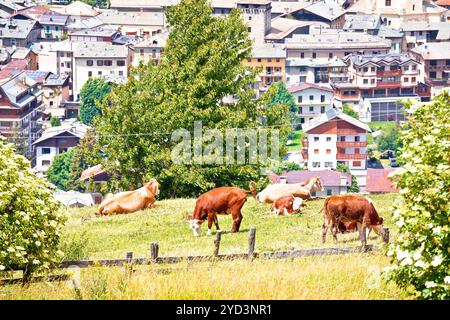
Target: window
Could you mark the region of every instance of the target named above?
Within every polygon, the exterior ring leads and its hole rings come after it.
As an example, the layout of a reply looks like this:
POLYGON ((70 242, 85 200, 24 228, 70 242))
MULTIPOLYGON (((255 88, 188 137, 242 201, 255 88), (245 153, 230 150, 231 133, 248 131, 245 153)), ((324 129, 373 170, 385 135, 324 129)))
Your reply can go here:
POLYGON ((314 96, 312 95, 310 95, 309 98, 310 101, 314 100, 314 96))
POLYGON ((314 107, 312 106, 309 107, 309 112, 312 113, 314 112, 314 107))
POLYGON ((318 142, 319 141, 319 137, 314 137, 314 142, 318 142))
POLYGON ((450 60, 447 59, 446 62, 445 66, 446 64, 446 66, 450 66, 450 60))
POLYGON ((314 154, 317 154, 315 155, 319 154, 319 149, 314 149, 314 154))
POLYGON ((331 196, 332 194, 332 189, 326 189, 326 192, 327 196, 331 196))
POLYGON ((361 161, 353 161, 353 167, 361 167, 361 161))
POLYGON ((105 60, 103 61, 104 65, 105 66, 112 66, 112 60, 105 60))
POLYGON ((68 151, 68 148, 59 148, 59 154, 64 153, 68 151))
POLYGON ((412 83, 415 83, 416 81, 416 77, 412 77, 411 80, 412 83))
POLYGON ((42 148, 42 149, 41 153, 44 154, 50 154, 51 153, 51 149, 49 148, 42 148))
POLYGON ((363 84, 368 84, 368 79, 363 79, 363 84))
POLYGON ((329 54, 329 59, 332 59, 333 58, 333 54, 331 51, 329 54))
POLYGON ((251 32, 251 27, 248 27, 248 32, 251 32))
POLYGON ((298 113, 301 114, 303 113, 302 107, 299 107, 298 109, 298 113))
POLYGON ((331 137, 326 137, 326 141, 329 142, 331 142, 331 137))
POLYGON ((101 76, 102 75, 102 71, 98 71, 98 75, 101 76))
POLYGON ((140 49, 140 54, 141 56, 144 55, 144 49, 140 49))
POLYGON ((93 66, 93 60, 87 60, 87 66, 93 66))
POLYGON ((437 60, 430 60, 429 63, 430 66, 436 66, 437 64, 437 60))
POLYGON ((326 154, 331 154, 331 149, 326 149, 326 154))
POLYGON ((125 60, 118 60, 117 62, 117 66, 125 66, 125 60))
POLYGON ((346 141, 346 137, 344 136, 340 136, 339 139, 340 142, 345 142, 346 141))
POLYGON ((320 168, 320 162, 313 162, 312 165, 313 168, 320 168))
POLYGON ((316 54, 314 51, 312 54, 312 58, 315 59, 317 55, 316 54))
POLYGON ((119 76, 123 76, 123 71, 121 70, 118 72, 119 76))
POLYGON ((359 142, 360 140, 360 136, 355 136, 354 139, 355 142, 359 142))
POLYGON ((333 162, 325 162, 324 166, 326 167, 324 168, 331 168, 333 166, 333 162))
POLYGON ((67 68, 71 68, 71 63, 70 62, 66 62, 66 66, 67 68))
POLYGON ((49 101, 49 105, 50 107, 53 106, 54 102, 53 104, 53 101, 49 101))
POLYGON ((51 161, 49 160, 42 160, 42 166, 50 166, 51 165, 51 161))
POLYGON ((88 77, 92 77, 92 71, 88 71, 88 77))
POLYGON ((410 36, 414 36, 415 32, 414 34, 414 31, 411 31, 410 34, 410 36))
POLYGON ((278 58, 276 58, 276 62, 280 62, 280 59, 278 58))
POLYGON ((303 60, 304 57, 304 55, 303 51, 300 55, 300 56, 303 60))
POLYGON ((103 60, 97 60, 97 66, 103 66, 103 60))
POLYGON ((325 113, 325 107, 323 106, 321 106, 321 113, 325 113))
POLYGON ((267 62, 272 62, 272 60, 273 59, 269 58, 268 57, 267 62))
POLYGON ((298 103, 302 103, 302 96, 298 96, 297 101, 298 99, 298 103))
POLYGON ((260 63, 262 60, 261 58, 258 58, 257 61, 258 62, 260 63))
POLYGON ((375 84, 375 79, 371 79, 371 84, 375 84))
POLYGON ((360 148, 355 148, 354 154, 360 154, 360 148))
POLYGON ((325 102, 325 95, 321 95, 321 102, 325 102))
POLYGON ((371 67, 371 71, 374 72, 375 72, 375 67, 371 67))
POLYGON ((405 71, 409 71, 409 66, 404 66, 403 69, 405 71))
POLYGON ((436 77, 436 72, 430 72, 429 75, 430 78, 435 79, 436 77))
POLYGON ((364 72, 368 72, 369 71, 368 67, 364 67, 363 70, 364 72))
POLYGON ((412 69, 413 71, 417 70, 417 65, 412 65, 412 69))
POLYGON ((409 82, 409 78, 407 77, 405 77, 404 80, 405 83, 409 82))

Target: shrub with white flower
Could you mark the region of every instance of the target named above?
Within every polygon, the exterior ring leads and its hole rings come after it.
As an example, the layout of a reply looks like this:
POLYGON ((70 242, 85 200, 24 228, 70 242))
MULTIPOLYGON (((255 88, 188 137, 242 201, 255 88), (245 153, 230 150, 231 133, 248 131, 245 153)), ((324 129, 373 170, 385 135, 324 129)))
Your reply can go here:
POLYGON ((60 211, 60 204, 52 197, 53 191, 50 185, 45 179, 37 177, 31 168, 28 160, 22 156, 15 153, 13 145, 5 143, 0 137, 0 276, 5 276, 10 271, 16 268, 24 270, 24 280, 28 281, 34 271, 44 271, 49 269, 61 260, 61 253, 58 249, 60 238, 60 230, 66 218, 60 211))
MULTIPOLYGON (((419 105, 411 115, 402 135, 403 143, 401 161, 405 164, 402 171, 397 174, 397 185, 401 190, 400 197, 394 205, 394 219, 399 229, 399 235, 395 242, 389 246, 388 251, 393 267, 388 269, 385 273, 388 279, 395 281, 401 287, 407 289, 413 289, 419 299, 450 299, 450 121, 450 95, 448 91, 443 91, 439 96, 435 97, 431 103, 419 105)), ((405 108, 413 108, 412 103, 406 103, 405 108)))

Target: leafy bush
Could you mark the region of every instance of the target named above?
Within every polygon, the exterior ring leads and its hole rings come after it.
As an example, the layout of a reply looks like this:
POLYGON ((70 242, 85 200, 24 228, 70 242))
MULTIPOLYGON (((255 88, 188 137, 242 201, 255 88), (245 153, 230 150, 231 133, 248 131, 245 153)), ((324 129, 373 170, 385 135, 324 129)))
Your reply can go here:
MULTIPOLYGON (((450 204, 450 94, 445 90, 429 104, 420 105, 410 117, 408 127, 402 134, 403 145, 401 159, 405 163, 403 171, 397 175, 401 196, 394 206, 394 219, 399 229, 399 235, 395 242, 389 246, 388 256, 392 257, 392 265, 386 272, 387 278, 394 281, 402 288, 413 288, 419 299, 450 299, 450 204)), ((406 108, 412 108, 411 103, 407 103, 406 108)))
POLYGON ((59 213, 59 202, 53 198, 49 184, 44 179, 37 177, 31 168, 28 160, 22 156, 15 153, 13 146, 0 141, 0 273, 10 271, 15 268, 24 269, 24 281, 29 280, 33 272, 47 270, 59 262, 62 252, 58 251, 60 236, 60 230, 65 220, 64 216, 59 213))
POLYGON ((60 126, 61 124, 61 122, 59 118, 57 117, 52 116, 50 120, 50 123, 52 127, 60 126))

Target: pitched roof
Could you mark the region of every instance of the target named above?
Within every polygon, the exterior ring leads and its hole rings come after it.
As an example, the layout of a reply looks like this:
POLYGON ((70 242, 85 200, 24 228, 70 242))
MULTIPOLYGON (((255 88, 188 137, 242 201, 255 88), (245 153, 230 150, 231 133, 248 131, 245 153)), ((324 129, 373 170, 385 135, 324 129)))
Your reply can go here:
POLYGON ((332 0, 324 0, 316 2, 315 2, 303 9, 305 10, 322 17, 330 21, 333 21, 341 16, 345 14, 345 11, 336 1, 332 0))
POLYGON ((392 168, 376 169, 370 168, 367 169, 366 186, 366 191, 375 193, 382 192, 398 192, 398 189, 396 189, 395 185, 388 177, 389 174, 397 170, 398 169, 392 168))
POLYGON ((370 30, 377 29, 379 28, 381 23, 381 19, 379 15, 374 14, 372 15, 346 15, 346 20, 344 25, 343 28, 345 30, 349 29, 350 30, 363 30, 365 29, 370 30))
POLYGON ((320 116, 303 125, 303 129, 305 133, 321 125, 326 123, 331 120, 338 118, 351 124, 367 131, 367 132, 371 132, 370 128, 367 124, 348 115, 343 113, 342 111, 337 110, 333 108, 327 111, 320 116))
POLYGON ((82 139, 86 133, 88 128, 89 127, 81 123, 75 123, 71 124, 67 124, 59 126, 53 127, 47 129, 43 132, 41 137, 32 144, 36 144, 62 134, 66 136, 68 135, 76 137, 82 139))
POLYGON ((7 38, 26 39, 31 31, 35 26, 37 22, 33 20, 29 20, 13 19, 12 20, 6 19, 0 19, 0 29, 1 31, 0 38, 7 38))
POLYGON ((54 11, 63 14, 73 16, 95 16, 99 14, 99 13, 96 9, 89 5, 80 1, 74 1, 68 5, 62 6, 57 6, 59 7, 53 6, 52 9, 54 11))
MULTIPOLYGON (((308 180, 316 176, 319 177, 324 187, 341 186, 341 178, 345 179, 345 185, 350 187, 351 183, 351 175, 346 173, 339 172, 334 170, 323 170, 315 171, 303 170, 298 171, 290 171, 283 175, 286 179, 286 183, 291 184, 303 182, 308 180)), ((271 177, 272 182, 276 183, 280 183, 280 176, 273 174, 271 177)))
POLYGON ((286 52, 284 48, 285 47, 281 45, 269 44, 263 44, 265 45, 261 45, 255 46, 253 47, 252 56, 255 58, 285 58, 286 56, 286 52))
POLYGON ((354 66, 360 66, 364 65, 368 63, 372 63, 378 65, 381 63, 389 64, 394 63, 403 64, 410 61, 416 61, 410 55, 406 54, 388 53, 390 54, 383 54, 361 55, 355 55, 353 54, 346 57, 346 61, 351 61, 354 66))
POLYGON ((450 42, 428 42, 412 49, 411 48, 411 52, 421 55, 423 59, 428 60, 450 59, 450 42))
POLYGON ((63 26, 67 24, 69 17, 68 15, 54 14, 56 13, 50 12, 42 15, 39 20, 40 23, 46 25, 61 25, 63 26))
POLYGON ((74 58, 102 57, 114 57, 123 58, 128 56, 128 47, 124 45, 113 45, 109 43, 101 42, 83 42, 75 48, 74 53, 74 58))
POLYGON ((320 90, 324 91, 333 92, 333 91, 329 85, 322 85, 310 83, 298 83, 300 84, 296 84, 289 87, 288 90, 291 93, 293 93, 301 91, 308 89, 312 89, 311 88, 320 90))
POLYGON ((101 174, 105 172, 100 164, 92 167, 90 167, 83 171, 80 177, 80 179, 81 181, 85 181, 97 175, 101 174))

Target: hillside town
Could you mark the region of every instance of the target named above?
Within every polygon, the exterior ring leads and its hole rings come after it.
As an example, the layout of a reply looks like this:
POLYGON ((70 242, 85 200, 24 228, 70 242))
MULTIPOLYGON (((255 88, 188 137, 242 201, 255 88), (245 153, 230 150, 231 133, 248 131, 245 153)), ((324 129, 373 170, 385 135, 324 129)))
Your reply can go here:
MULTIPOLYGON (((254 87, 257 98, 278 82, 282 82, 295 99, 300 136, 298 146, 289 147, 293 139, 288 141, 289 150, 284 161, 296 163, 304 169, 271 174, 271 182, 294 183, 316 176, 321 178, 324 189, 318 192, 319 196, 347 193, 355 176, 360 193, 383 193, 396 191, 387 178, 398 167, 392 154, 374 165, 371 160, 370 140, 384 133, 381 124, 403 122, 409 114, 402 107, 405 99, 426 103, 450 85, 450 2, 443 0, 310 0, 288 1, 253 0, 211 0, 212 15, 219 17, 229 15, 233 9, 240 9, 253 43, 252 58, 241 61, 245 65, 258 70, 258 80, 254 87), (337 171, 338 164, 347 167, 349 172, 337 171), (348 115, 345 109, 350 109, 355 116, 348 115)), ((127 82, 130 69, 143 62, 157 65, 162 56, 170 30, 164 13, 179 0, 112 0, 100 9, 80 1, 50 0, 44 1, 0 0, 0 135, 13 141, 30 161, 37 172, 44 176, 56 156, 78 145, 89 128, 80 121, 80 93, 89 78, 99 77, 108 83, 122 84, 127 82), (57 125, 51 125, 51 119, 57 119, 57 125)), ((79 178, 99 182, 108 178, 101 167, 95 166, 86 170, 79 178)), ((73 195, 61 193, 63 201, 86 205, 100 202, 101 198, 82 200, 84 196, 72 191, 73 195)))

